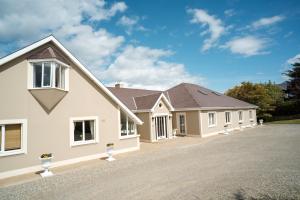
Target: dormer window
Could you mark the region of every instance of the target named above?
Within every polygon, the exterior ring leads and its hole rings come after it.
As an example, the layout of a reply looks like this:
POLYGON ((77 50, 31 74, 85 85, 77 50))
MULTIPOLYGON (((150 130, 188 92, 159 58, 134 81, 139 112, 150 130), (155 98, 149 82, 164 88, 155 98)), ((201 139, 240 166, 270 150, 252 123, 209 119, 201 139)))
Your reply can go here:
POLYGON ((67 79, 66 75, 67 75, 68 66, 64 64, 61 62, 54 60, 48 60, 50 61, 44 60, 46 61, 30 61, 32 67, 31 72, 31 83, 29 83, 30 89, 41 89, 52 88, 56 88, 64 90, 68 90, 66 86, 68 85, 67 83, 67 79))

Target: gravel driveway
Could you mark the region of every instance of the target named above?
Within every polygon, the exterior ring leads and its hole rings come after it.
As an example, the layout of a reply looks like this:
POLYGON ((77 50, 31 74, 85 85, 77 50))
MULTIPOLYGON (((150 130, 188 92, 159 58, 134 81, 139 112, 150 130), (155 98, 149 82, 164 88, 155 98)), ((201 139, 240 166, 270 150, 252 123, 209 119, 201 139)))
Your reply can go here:
POLYGON ((141 144, 141 151, 118 156, 116 161, 110 163, 100 160, 60 173, 55 176, 7 187, 0 188, 0 199, 118 199, 156 199, 247 199, 251 197, 264 199, 270 196, 275 199, 300 199, 300 125, 268 125, 262 127, 247 129, 242 132, 237 131, 227 136, 221 135, 204 139, 192 137, 178 138, 167 142, 152 144, 141 144))

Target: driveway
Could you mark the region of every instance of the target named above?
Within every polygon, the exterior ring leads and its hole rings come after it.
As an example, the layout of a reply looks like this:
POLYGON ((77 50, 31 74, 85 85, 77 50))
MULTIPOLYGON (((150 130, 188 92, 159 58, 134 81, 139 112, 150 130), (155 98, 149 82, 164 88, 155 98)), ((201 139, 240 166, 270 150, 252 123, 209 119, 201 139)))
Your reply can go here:
POLYGON ((55 176, 44 179, 39 179, 24 183, 0 188, 0 199, 118 199, 156 199, 247 199, 251 197, 265 199, 270 196, 274 199, 300 199, 300 125, 269 125, 261 127, 245 129, 243 132, 237 131, 227 136, 220 135, 204 139, 193 137, 178 138, 167 142, 153 144, 141 143, 141 151, 117 156, 117 160, 111 163, 102 160, 98 160, 77 166, 62 172, 57 172, 55 176))

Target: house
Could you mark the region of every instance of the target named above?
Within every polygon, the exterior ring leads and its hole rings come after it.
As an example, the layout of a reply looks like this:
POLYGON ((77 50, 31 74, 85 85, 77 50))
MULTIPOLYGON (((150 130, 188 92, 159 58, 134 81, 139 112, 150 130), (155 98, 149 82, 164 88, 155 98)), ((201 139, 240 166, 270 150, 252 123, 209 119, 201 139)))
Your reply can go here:
POLYGON ((0 59, 0 135, 0 178, 41 170, 39 158, 42 153, 50 153, 54 155, 53 166, 59 166, 97 158, 105 156, 106 144, 113 143, 116 153, 128 152, 139 149, 139 136, 137 132, 137 125, 144 123, 100 82, 57 40, 53 36, 49 36, 9 55, 0 59))
POLYGON ((138 150, 141 140, 150 142, 173 138, 175 132, 179 135, 194 135, 204 137, 237 129, 254 126, 256 122, 256 106, 224 95, 199 86, 194 84, 183 83, 164 91, 125 88, 118 84, 113 87, 106 87, 95 77, 57 40, 53 36, 49 36, 9 55, 0 59, 0 160, 0 179, 25 173, 41 170, 39 156, 45 153, 52 153, 54 157, 54 167, 102 157, 106 156, 106 144, 114 143, 115 153, 119 153, 138 150))
POLYGON ((179 130, 179 134, 190 135, 195 135, 205 137, 225 132, 225 128, 230 131, 256 125, 256 112, 257 106, 248 103, 225 95, 194 84, 183 83, 171 88, 166 91, 174 108, 173 116, 173 127, 179 130))
POLYGON ((137 131, 140 135, 142 141, 146 141, 151 142, 156 141, 160 139, 169 139, 173 137, 172 130, 172 113, 174 110, 168 99, 162 91, 148 90, 137 89, 123 88, 121 84, 116 84, 115 87, 108 87, 109 90, 115 95, 133 112, 144 122, 142 126, 137 126, 137 131))
POLYGON ((256 125, 256 112, 257 106, 241 101, 202 87, 198 85, 185 83, 182 83, 165 91, 161 91, 137 89, 123 88, 118 84, 114 87, 107 87, 114 94, 145 123, 137 128, 141 141, 148 141, 153 142, 162 139, 169 139, 173 137, 173 130, 176 130, 176 135, 188 135, 205 137, 234 130, 256 125), (164 120, 168 120, 166 124, 164 120))

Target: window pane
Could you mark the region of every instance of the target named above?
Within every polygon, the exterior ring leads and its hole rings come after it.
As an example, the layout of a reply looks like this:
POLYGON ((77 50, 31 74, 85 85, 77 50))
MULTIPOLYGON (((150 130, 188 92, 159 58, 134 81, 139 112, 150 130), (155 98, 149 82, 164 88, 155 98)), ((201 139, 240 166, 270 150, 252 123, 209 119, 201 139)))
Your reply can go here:
POLYGON ((41 87, 42 85, 42 63, 34 63, 33 66, 33 74, 34 72, 33 79, 33 86, 36 87, 41 87))
POLYGON ((230 119, 231 121, 230 116, 230 112, 225 112, 226 123, 230 123, 230 119))
POLYGON ((61 88, 65 88, 65 74, 66 68, 62 67, 61 68, 61 88))
POLYGON ((82 141, 83 139, 83 122, 81 121, 77 122, 74 122, 74 141, 82 141))
POLYGON ((44 65, 44 71, 43 78, 44 78, 43 82, 43 86, 50 86, 51 74, 51 63, 49 63, 45 62, 44 65))
POLYGON ((180 125, 180 133, 185 133, 185 122, 184 115, 180 115, 179 117, 180 125))
POLYGON ((134 123, 129 117, 128 119, 128 129, 129 133, 127 134, 132 135, 135 133, 134 127, 134 123))
POLYGON ((55 87, 61 88, 61 66, 59 64, 55 64, 55 87))
POLYGON ((90 120, 88 121, 84 121, 85 125, 85 140, 94 140, 94 126, 95 128, 94 124, 94 120, 90 120))
POLYGON ((21 149, 21 124, 12 124, 8 125, 5 125, 5 151, 7 151, 21 149))
POLYGON ((215 123, 215 114, 213 113, 209 113, 209 125, 214 125, 215 123))
POLYGON ((126 128, 127 124, 127 119, 126 115, 122 112, 121 113, 121 136, 126 136, 127 134, 127 126, 126 128))

